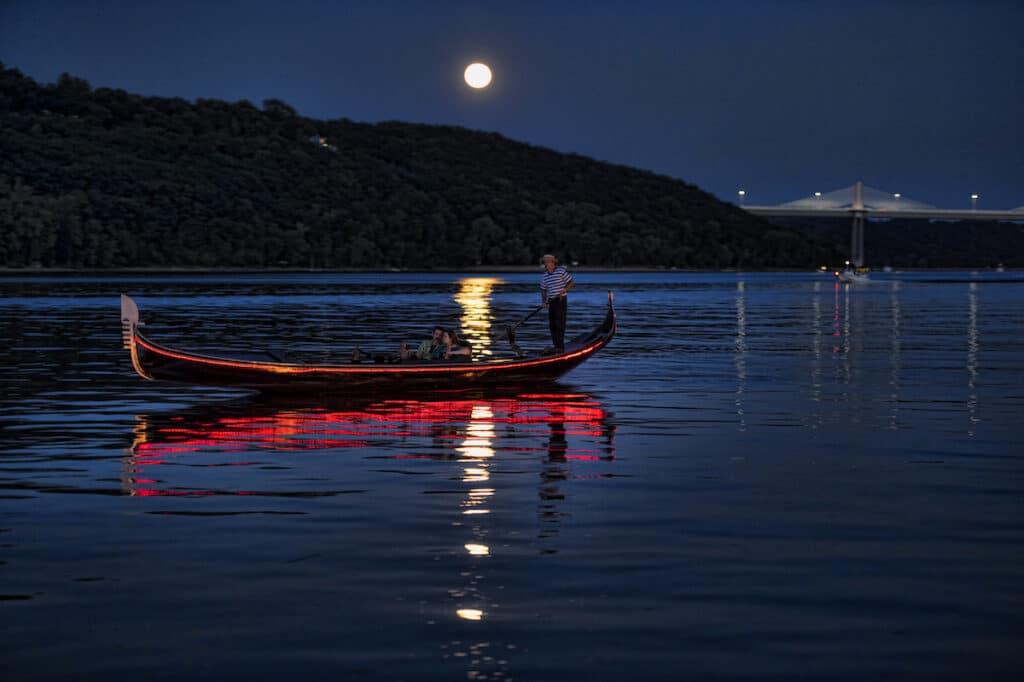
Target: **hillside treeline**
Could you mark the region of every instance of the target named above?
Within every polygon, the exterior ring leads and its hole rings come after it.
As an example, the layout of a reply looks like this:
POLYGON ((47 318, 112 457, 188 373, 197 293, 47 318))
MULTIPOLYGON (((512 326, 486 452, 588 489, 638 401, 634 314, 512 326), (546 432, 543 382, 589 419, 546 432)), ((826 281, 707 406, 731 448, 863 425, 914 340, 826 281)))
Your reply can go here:
POLYGON ((585 265, 699 268, 766 268, 809 267, 843 257, 834 245, 767 223, 680 180, 516 142, 495 134, 450 127, 397 123, 363 124, 344 119, 323 121, 304 118, 279 99, 253 103, 147 97, 107 88, 93 88, 84 80, 65 74, 55 84, 43 85, 0 65, 0 265, 86 268, 163 267, 441 268, 535 263, 539 253, 550 251, 585 265))

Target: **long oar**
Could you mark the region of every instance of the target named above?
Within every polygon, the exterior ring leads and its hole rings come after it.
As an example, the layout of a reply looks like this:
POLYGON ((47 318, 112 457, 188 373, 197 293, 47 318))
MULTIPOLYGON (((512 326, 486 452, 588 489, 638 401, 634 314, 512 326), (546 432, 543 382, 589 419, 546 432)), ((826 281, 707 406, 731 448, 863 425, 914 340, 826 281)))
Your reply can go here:
POLYGON ((506 325, 504 332, 502 336, 508 339, 510 344, 518 357, 522 357, 524 353, 515 341, 515 333, 518 328, 524 324, 537 313, 544 308, 543 304, 534 309, 522 319, 510 325, 506 325))

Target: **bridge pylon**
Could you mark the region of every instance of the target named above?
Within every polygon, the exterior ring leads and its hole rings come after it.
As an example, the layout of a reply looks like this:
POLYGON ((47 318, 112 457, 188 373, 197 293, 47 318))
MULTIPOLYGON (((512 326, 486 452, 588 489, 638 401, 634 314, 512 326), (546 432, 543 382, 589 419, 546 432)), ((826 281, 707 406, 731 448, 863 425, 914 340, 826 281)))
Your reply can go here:
POLYGON ((863 181, 857 181, 853 188, 853 200, 851 206, 852 217, 851 234, 850 263, 856 268, 863 267, 865 261, 864 240, 864 222, 865 208, 863 198, 863 181))

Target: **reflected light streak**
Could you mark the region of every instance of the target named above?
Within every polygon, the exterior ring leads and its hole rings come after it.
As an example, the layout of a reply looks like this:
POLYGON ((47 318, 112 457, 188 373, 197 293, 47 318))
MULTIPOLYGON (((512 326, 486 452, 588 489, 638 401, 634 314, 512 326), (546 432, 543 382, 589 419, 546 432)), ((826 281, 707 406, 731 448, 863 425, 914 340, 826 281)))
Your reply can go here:
POLYGON ((462 502, 462 506, 464 509, 463 514, 482 514, 489 513, 489 510, 484 508, 477 508, 487 502, 488 498, 494 494, 494 488, 479 488, 477 489, 471 489, 468 493, 468 499, 462 502))
POLYGON ((478 467, 467 467, 464 469, 463 482, 481 482, 489 480, 489 473, 486 468, 478 467))
POLYGON ((835 304, 833 320, 833 335, 834 339, 833 354, 840 364, 837 370, 837 377, 841 379, 843 384, 849 384, 851 380, 850 356, 851 344, 850 338, 851 332, 850 305, 850 284, 843 284, 843 298, 840 302, 840 284, 837 280, 835 287, 835 304))
POLYGON ((491 458, 495 454, 491 445, 496 435, 494 425, 494 415, 490 406, 486 404, 478 404, 473 406, 469 422, 466 429, 466 437, 456 451, 460 453, 464 458, 476 460, 491 458))
POLYGON ((493 354, 491 348, 492 341, 490 333, 494 321, 490 309, 490 302, 492 291, 495 285, 503 282, 496 278, 465 278, 460 281, 460 291, 454 296, 455 300, 462 308, 462 315, 460 319, 461 332, 467 341, 473 345, 474 355, 488 356, 493 354))
POLYGON ((890 430, 897 430, 899 426, 899 399, 901 356, 901 331, 900 326, 901 312, 899 296, 899 281, 893 281, 890 297, 892 315, 891 332, 890 371, 890 400, 892 407, 889 426, 890 430))
MULTIPOLYGON (((815 294, 812 299, 812 327, 814 331, 812 338, 812 348, 814 360, 811 375, 811 399, 815 402, 820 402, 822 390, 821 367, 823 336, 823 316, 820 292, 820 282, 815 282, 814 287, 815 294)), ((816 420, 817 425, 821 425, 821 417, 819 413, 816 420)))
MULTIPOLYGON (((851 286, 846 284, 844 290, 844 307, 842 336, 843 340, 843 351, 844 359, 848 360, 851 347, 851 321, 850 292, 851 286)), ((847 365, 847 374, 849 369, 847 365)), ((846 379, 849 380, 849 375, 846 379)))
POLYGON ((465 457, 473 459, 479 459, 493 457, 494 453, 492 448, 485 446, 479 446, 465 445, 458 448, 458 451, 465 457))
MULTIPOLYGON (((461 454, 460 461, 465 463, 462 480, 471 484, 489 480, 487 465, 496 452, 492 447, 495 437, 495 413, 490 403, 475 403, 472 407, 469 420, 466 425, 466 436, 457 450, 461 454)), ((490 514, 487 503, 495 493, 495 489, 491 487, 471 487, 467 492, 467 496, 461 503, 462 514, 479 516, 490 514)), ((490 556, 490 547, 484 542, 487 532, 481 523, 483 519, 475 521, 466 519, 472 534, 463 546, 470 556, 477 557, 490 556)), ((484 611, 472 608, 461 608, 456 610, 456 615, 463 620, 479 621, 484 617, 484 611)), ((475 592, 479 597, 479 590, 472 581, 466 592, 475 592)), ((482 580, 482 576, 477 576, 476 581, 482 580)))
POLYGON ((747 350, 746 331, 745 288, 745 282, 740 280, 737 284, 736 303, 736 321, 737 327, 735 345, 736 393, 735 398, 736 412, 739 422, 739 431, 745 431, 746 425, 743 404, 746 374, 746 354, 747 350))
POLYGON ((975 434, 975 426, 980 420, 976 417, 977 405, 977 397, 976 386, 978 374, 978 364, 977 359, 979 347, 978 336, 978 327, 977 282, 970 282, 968 289, 968 321, 967 344, 968 398, 967 402, 968 416, 968 428, 967 435, 972 438, 975 434))
MULTIPOLYGON (((840 310, 839 295, 840 285, 837 279, 834 286, 834 302, 832 322, 832 336, 836 339, 840 336, 840 310)), ((838 353, 839 349, 837 340, 834 340, 832 352, 834 354, 838 353)))
MULTIPOLYGON (((466 428, 466 437, 456 451, 461 455, 460 459, 471 465, 464 467, 462 480, 468 482, 481 482, 489 479, 486 462, 496 454, 492 446, 495 436, 495 416, 490 404, 475 404, 472 408, 470 419, 466 428)), ((463 514, 488 514, 490 510, 482 507, 494 492, 494 488, 473 488, 468 491, 468 499, 462 503, 463 514)))

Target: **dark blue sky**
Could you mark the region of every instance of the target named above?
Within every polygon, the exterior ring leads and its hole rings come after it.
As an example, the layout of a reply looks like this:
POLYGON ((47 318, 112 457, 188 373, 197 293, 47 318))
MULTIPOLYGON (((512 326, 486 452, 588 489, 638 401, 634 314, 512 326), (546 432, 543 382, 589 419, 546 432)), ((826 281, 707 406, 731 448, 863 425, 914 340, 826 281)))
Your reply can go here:
POLYGON ((867 184, 947 208, 968 207, 971 192, 980 193, 979 209, 1024 206, 1024 3, 1018 0, 945 2, 555 2, 330 2, 326 0, 244 1, 0 0, 0 60, 40 81, 53 82, 65 70, 100 85, 156 95, 260 101, 280 97, 306 116, 453 124, 499 132, 511 138, 660 172, 687 180, 733 202, 742 186, 750 204, 777 203, 865 180, 867 184), (490 63, 496 77, 491 89, 473 92, 462 83, 462 69, 473 59, 490 63))

